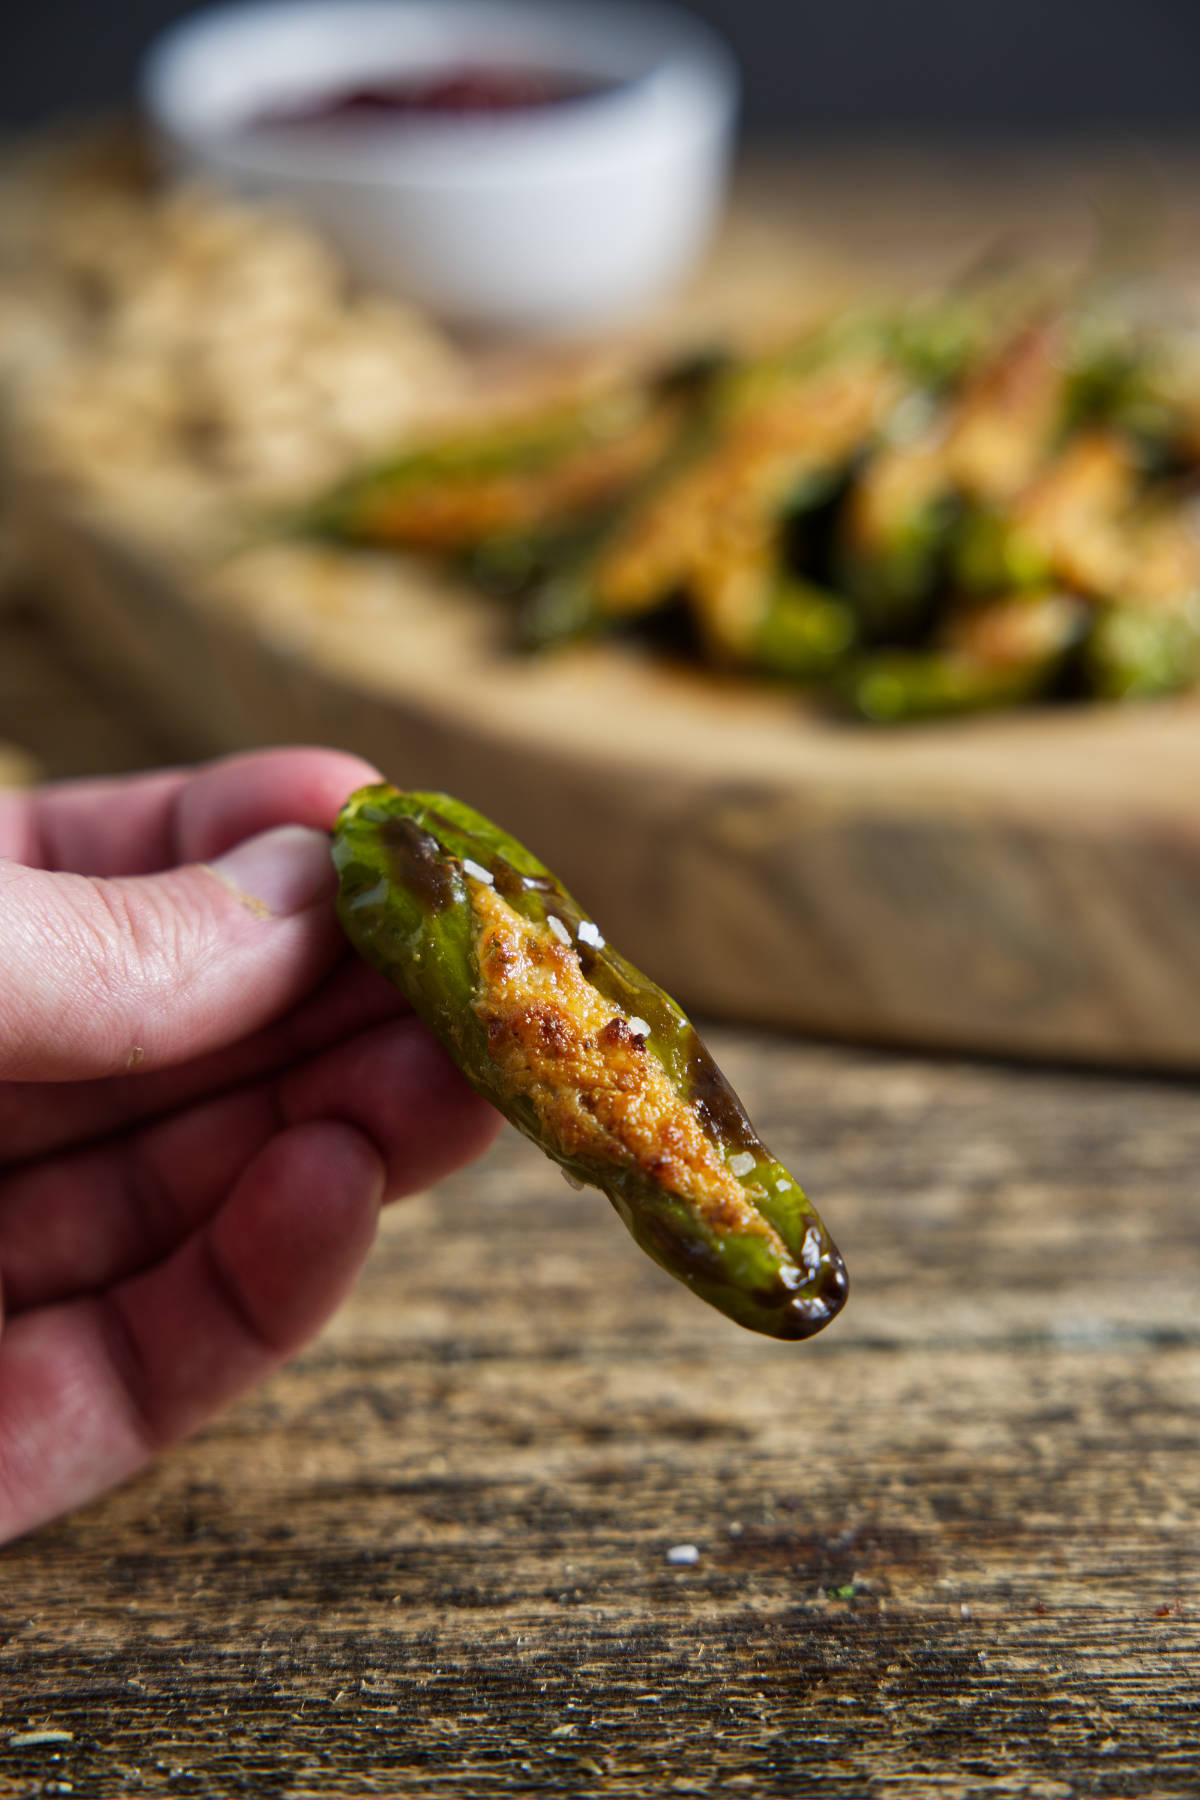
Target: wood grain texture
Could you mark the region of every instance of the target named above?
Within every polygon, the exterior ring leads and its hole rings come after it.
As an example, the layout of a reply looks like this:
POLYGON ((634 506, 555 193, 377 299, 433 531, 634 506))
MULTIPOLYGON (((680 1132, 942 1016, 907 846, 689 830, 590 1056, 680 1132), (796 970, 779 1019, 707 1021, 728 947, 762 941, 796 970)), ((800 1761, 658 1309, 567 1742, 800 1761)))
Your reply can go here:
POLYGON ((0 1796, 38 1793, 329 1796, 736 1794, 965 1800, 1181 1800, 1198 1792, 1196 1527, 1200 1521, 1197 1185, 1200 1115, 1188 1086, 845 1053, 721 1031, 713 1045, 775 1147, 803 1174, 847 1253, 854 1288, 847 1312, 823 1338, 791 1348, 750 1337, 702 1307, 641 1257, 598 1197, 572 1194, 527 1145, 507 1137, 482 1167, 390 1216, 360 1290, 316 1346, 233 1415, 111 1499, 0 1554, 0 1796), (50 1727, 71 1740, 14 1748, 12 1737, 50 1727), (665 1552, 687 1542, 701 1552, 695 1567, 670 1566, 665 1552))
POLYGON ((178 748, 171 734, 154 730, 150 722, 102 689, 98 690, 75 660, 73 643, 56 629, 47 610, 25 594, 0 613, 0 736, 10 741, 1 764, 4 779, 26 781, 37 775, 49 778, 136 770, 171 760, 178 748))

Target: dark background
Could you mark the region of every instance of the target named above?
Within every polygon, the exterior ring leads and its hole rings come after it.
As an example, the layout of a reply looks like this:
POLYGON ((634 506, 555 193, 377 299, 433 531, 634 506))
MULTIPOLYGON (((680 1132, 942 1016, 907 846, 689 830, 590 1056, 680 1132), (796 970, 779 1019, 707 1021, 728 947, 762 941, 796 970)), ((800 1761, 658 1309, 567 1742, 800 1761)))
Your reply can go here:
MULTIPOLYGON (((849 130, 1055 134, 1120 130, 1182 134, 1200 124, 1200 0, 821 0, 698 0, 693 9, 723 29, 740 55, 746 79, 746 125, 759 135, 844 133, 849 130)), ((192 7, 153 0, 0 0, 0 125, 32 124, 69 109, 88 109, 127 96, 138 52, 157 27, 192 7)))

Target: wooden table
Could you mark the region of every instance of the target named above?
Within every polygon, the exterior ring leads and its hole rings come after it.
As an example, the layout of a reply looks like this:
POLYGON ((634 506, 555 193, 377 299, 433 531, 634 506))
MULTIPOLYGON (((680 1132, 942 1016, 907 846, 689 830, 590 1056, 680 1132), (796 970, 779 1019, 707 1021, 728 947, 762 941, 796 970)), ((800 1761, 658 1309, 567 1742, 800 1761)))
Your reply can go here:
MULTIPOLYGON (((696 1303, 639 1255, 600 1199, 571 1193, 531 1150, 507 1138, 480 1168, 393 1213, 358 1293, 308 1354, 199 1439, 108 1500, 0 1553, 0 1800, 37 1794, 259 1796, 733 1795, 904 1800, 1176 1800, 1200 1794, 1199 1460, 1200 1108, 1190 1085, 829 1049, 723 1029, 712 1043, 774 1146, 804 1177, 848 1256, 854 1293, 827 1336, 792 1348, 749 1337, 696 1303)), ((55 774, 157 761, 171 746, 86 682, 39 615, 18 609, 0 629, 0 736, 24 741, 55 774)))
POLYGON ((752 1338, 703 1308, 640 1256, 600 1199, 571 1193, 533 1151, 511 1137, 478 1169, 391 1214, 362 1286, 319 1343, 254 1398, 118 1495, 0 1555, 0 1795, 536 1795, 710 1794, 1174 1799, 1200 1791, 1195 1554, 1200 1501, 1196 1203, 1200 1110, 1189 1087, 836 1051, 722 1031, 714 1046, 778 1149, 806 1176, 845 1248, 855 1285, 848 1310, 826 1336, 796 1348, 752 1338), (73 1737, 21 1746, 13 1738, 50 1729, 73 1737), (696 1546, 694 1565, 670 1562, 678 1545, 696 1546))

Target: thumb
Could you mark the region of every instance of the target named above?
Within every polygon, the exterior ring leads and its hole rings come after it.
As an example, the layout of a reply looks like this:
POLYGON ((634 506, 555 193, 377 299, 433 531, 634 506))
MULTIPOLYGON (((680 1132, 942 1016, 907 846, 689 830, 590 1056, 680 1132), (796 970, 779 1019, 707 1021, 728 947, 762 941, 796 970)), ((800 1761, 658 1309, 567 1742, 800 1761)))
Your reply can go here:
POLYGON ((341 943, 331 902, 334 882, 328 839, 322 832, 286 825, 251 838, 210 865, 188 865, 151 876, 110 880, 47 872, 0 860, 0 1080, 74 1080, 174 1064, 239 1039, 299 1000, 332 965, 341 943))

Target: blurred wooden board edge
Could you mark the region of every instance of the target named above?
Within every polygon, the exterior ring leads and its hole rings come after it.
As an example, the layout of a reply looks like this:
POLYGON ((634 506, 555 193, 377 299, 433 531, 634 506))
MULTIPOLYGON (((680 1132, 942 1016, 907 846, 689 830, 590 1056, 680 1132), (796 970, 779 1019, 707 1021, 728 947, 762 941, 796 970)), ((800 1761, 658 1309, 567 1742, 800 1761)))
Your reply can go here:
MULTIPOLYGON (((201 598, 150 561, 27 493, 20 502, 53 603, 78 652, 190 756, 282 741, 316 740, 357 750, 405 785, 447 788, 496 816, 538 849, 597 914, 608 937, 695 1011, 843 1039, 1183 1071, 1200 1069, 1200 708, 1194 699, 1130 708, 985 719, 891 735, 829 726, 741 689, 727 695, 589 650, 563 673, 481 651, 473 665, 418 644, 415 614, 398 620, 396 647, 381 614, 258 618, 201 598)), ((451 629, 453 608, 425 605, 429 631, 451 629)))

